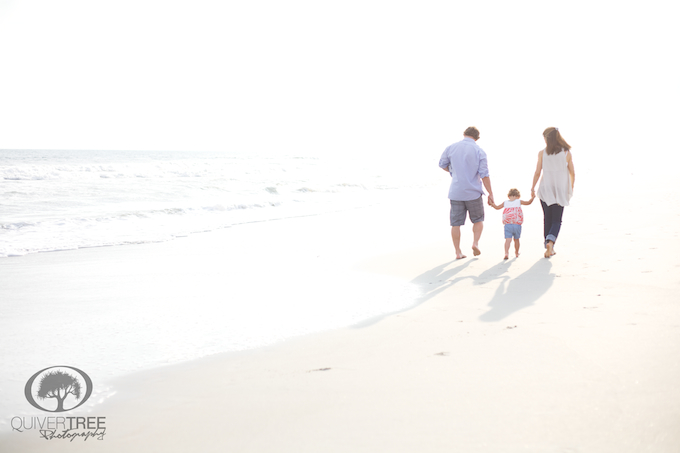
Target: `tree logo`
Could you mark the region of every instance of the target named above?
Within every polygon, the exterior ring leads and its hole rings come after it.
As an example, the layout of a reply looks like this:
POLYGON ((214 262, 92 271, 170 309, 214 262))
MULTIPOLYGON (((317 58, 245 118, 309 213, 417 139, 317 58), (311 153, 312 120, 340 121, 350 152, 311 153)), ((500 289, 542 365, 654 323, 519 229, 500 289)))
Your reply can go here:
POLYGON ((76 368, 68 366, 53 366, 42 370, 34 374, 27 382, 25 388, 25 397, 31 405, 41 410, 49 412, 65 412, 79 407, 91 396, 93 388, 91 379, 87 374, 76 368))

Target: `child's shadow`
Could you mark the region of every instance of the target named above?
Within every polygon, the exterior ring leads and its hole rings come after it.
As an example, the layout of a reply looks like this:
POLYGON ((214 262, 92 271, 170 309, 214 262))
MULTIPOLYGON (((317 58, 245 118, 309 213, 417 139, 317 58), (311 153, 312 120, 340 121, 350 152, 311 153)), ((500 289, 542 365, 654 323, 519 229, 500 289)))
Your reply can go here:
POLYGON ((502 320, 513 313, 530 306, 544 294, 545 294, 552 285, 555 277, 550 271, 552 265, 550 260, 542 259, 534 264, 531 268, 514 279, 504 276, 489 305, 491 309, 479 317, 480 320, 486 322, 494 322, 502 320), (505 284, 508 279, 507 289, 505 284))

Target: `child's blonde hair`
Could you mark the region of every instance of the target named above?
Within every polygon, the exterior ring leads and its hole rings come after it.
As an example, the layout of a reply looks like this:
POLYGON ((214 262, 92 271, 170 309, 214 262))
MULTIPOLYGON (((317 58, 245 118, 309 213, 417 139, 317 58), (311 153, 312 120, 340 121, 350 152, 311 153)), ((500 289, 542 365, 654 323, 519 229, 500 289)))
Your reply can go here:
POLYGON ((511 188, 508 194, 508 197, 520 197, 520 193, 518 189, 514 188, 512 190, 511 188))

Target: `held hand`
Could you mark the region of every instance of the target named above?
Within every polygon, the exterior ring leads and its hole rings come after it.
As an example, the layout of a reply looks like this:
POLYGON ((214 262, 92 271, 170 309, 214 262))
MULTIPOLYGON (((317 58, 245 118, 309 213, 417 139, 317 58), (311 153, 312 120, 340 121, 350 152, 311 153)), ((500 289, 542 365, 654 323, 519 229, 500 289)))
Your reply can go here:
POLYGON ((488 204, 492 206, 494 205, 494 201, 493 196, 494 195, 490 194, 488 196, 488 204))

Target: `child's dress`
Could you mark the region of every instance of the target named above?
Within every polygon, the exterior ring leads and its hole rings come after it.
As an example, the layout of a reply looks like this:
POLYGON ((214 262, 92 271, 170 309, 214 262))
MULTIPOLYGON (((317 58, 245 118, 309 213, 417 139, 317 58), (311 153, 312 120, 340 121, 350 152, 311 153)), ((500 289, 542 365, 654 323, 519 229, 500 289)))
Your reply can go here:
POLYGON ((523 212, 521 206, 521 201, 518 199, 513 201, 509 200, 504 201, 503 206, 504 208, 502 218, 504 224, 514 224, 521 225, 523 222, 523 212))

